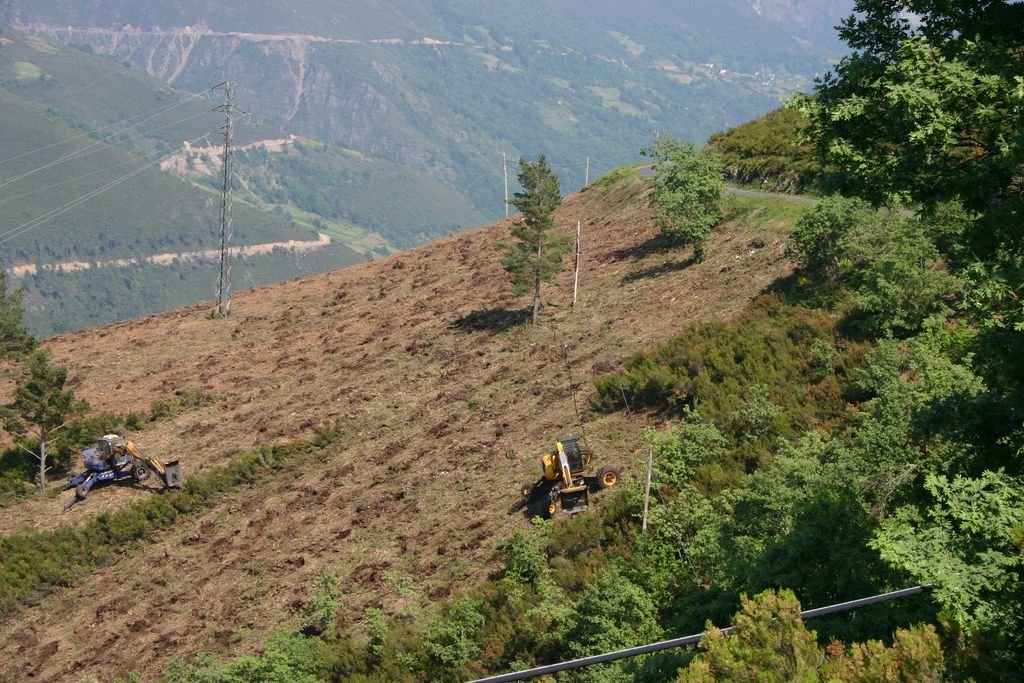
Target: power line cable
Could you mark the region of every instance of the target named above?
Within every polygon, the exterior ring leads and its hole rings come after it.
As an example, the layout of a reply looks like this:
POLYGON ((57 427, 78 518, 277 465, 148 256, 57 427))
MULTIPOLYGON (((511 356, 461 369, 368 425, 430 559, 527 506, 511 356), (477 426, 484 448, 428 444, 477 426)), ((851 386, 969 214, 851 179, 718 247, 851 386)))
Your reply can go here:
POLYGON ((24 152, 15 156, 0 160, 0 165, 70 142, 83 138, 89 138, 93 135, 112 128, 130 123, 134 118, 141 117, 145 118, 98 142, 102 142, 117 136, 128 130, 181 106, 189 103, 194 99, 200 99, 205 93, 210 92, 212 87, 203 92, 167 105, 163 105, 122 121, 118 121, 45 146, 24 152))
MULTIPOLYGON (((700 643, 705 634, 696 634, 687 636, 590 656, 564 662, 536 667, 529 669, 477 679, 469 683, 503 683, 525 680, 562 671, 577 669, 627 658, 700 643)), ((929 592, 934 588, 933 584, 924 584, 912 587, 817 608, 801 611, 799 617, 804 620, 891 601, 929 592)), ((723 635, 733 635, 738 628, 732 626, 720 630, 723 635)))
MULTIPOLYGON (((0 244, 5 243, 42 225, 106 191, 129 180, 155 164, 178 153, 186 145, 182 146, 154 161, 147 160, 145 164, 110 182, 37 217, 5 232, 0 234, 0 244)), ((213 131, 208 131, 202 135, 185 144, 189 145, 208 136, 213 131)))
POLYGON ((0 241, 1 244, 22 235, 62 214, 67 212, 94 197, 132 178, 148 168, 151 165, 147 162, 146 164, 121 177, 74 200, 60 207, 8 231, 0 241))
POLYGON ((19 199, 52 189, 80 180, 96 175, 108 172, 120 167, 137 162, 138 158, 130 158, 112 166, 100 169, 72 178, 16 195, 0 198, 0 204, 19 199))
MULTIPOLYGON (((16 195, 0 198, 0 204, 19 199, 39 193, 96 175, 105 173, 129 164, 135 163, 139 160, 136 158, 130 158, 112 166, 92 171, 73 178, 65 180, 16 195)), ((156 159, 150 159, 151 162, 159 163, 180 151, 180 149, 163 156, 156 159)), ((189 144, 208 138, 209 132, 207 134, 188 143, 189 144)), ((148 157, 142 156, 143 160, 148 157)))
POLYGON ((63 97, 86 90, 92 87, 96 84, 118 73, 117 71, 112 70, 85 84, 81 85, 77 87, 58 91, 35 99, 35 101, 49 101, 54 99, 63 97))
MULTIPOLYGON (((47 169, 102 151, 107 148, 100 146, 131 129, 129 128, 92 143, 78 150, 69 153, 55 160, 33 170, 0 181, 1 188, 47 169)), ((180 124, 207 114, 209 112, 200 112, 153 129, 152 133, 180 124)))

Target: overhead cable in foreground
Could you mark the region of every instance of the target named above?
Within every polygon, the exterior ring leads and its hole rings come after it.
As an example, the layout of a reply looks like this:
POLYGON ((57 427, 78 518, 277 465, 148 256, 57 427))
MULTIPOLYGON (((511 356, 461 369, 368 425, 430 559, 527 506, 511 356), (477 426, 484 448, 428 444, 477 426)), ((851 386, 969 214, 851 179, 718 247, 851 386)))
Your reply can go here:
MULTIPOLYGON (((567 670, 576 669, 626 658, 699 643, 704 634, 696 634, 688 636, 577 659, 573 660, 475 680, 470 683, 498 683, 525 680, 539 676, 567 670)), ((865 606, 882 603, 926 592, 933 588, 932 583, 917 586, 841 603, 803 611, 799 614, 803 620, 854 609, 865 606)), ((727 627, 721 631, 723 635, 731 635, 736 631, 735 627, 727 627)))

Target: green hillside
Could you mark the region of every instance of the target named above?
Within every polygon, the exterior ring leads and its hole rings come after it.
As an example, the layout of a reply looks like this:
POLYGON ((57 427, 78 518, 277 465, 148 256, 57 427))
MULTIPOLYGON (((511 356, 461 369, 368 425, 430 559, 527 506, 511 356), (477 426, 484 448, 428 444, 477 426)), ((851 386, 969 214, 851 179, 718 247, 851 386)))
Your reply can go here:
POLYGON ((801 135, 810 123, 797 109, 781 108, 723 132, 716 133, 709 138, 708 145, 720 155, 729 181, 769 191, 820 194, 829 188, 837 171, 834 166, 824 163, 815 152, 812 145, 801 141, 801 135))
MULTIPOLYGON (((87 46, 195 93, 228 78, 237 83, 237 101, 258 120, 276 128, 422 170, 441 180, 486 218, 501 216, 501 153, 532 158, 543 151, 554 164, 567 191, 583 186, 587 158, 594 176, 637 158, 637 150, 650 143, 655 130, 695 141, 777 106, 780 98, 809 83, 814 74, 825 70, 839 51, 830 29, 847 9, 845 2, 816 0, 794 8, 782 3, 669 3, 647 0, 625 9, 612 3, 555 2, 434 2, 407 0, 377 3, 329 3, 309 0, 287 6, 176 2, 150 7, 136 3, 11 3, 3 16, 54 43, 87 46)), ((471 223, 469 214, 454 224, 471 223)))
MULTIPOLYGON (((67 261, 102 261, 211 249, 219 244, 219 131, 224 115, 213 111, 217 100, 189 95, 110 59, 59 46, 6 29, 0 32, 0 117, 6 141, 0 160, 0 211, 5 223, 0 239, 0 259, 6 267, 67 261), (191 171, 179 177, 156 168, 159 162, 180 151, 184 140, 196 148, 217 150, 205 158, 206 173, 191 171)), ((330 235, 336 246, 312 256, 267 255, 235 267, 237 275, 246 272, 242 286, 253 286, 339 267, 444 235, 461 226, 480 224, 484 219, 461 196, 429 174, 334 146, 308 142, 289 146, 286 154, 268 154, 263 150, 242 151, 237 156, 233 228, 235 245, 316 239, 318 231, 330 235)), ((48 272, 24 280, 29 325, 40 335, 97 325, 210 298, 215 277, 194 264, 163 267, 141 266, 66 274, 48 272)), ((279 130, 245 119, 236 127, 239 146, 283 136, 279 130)))
MULTIPOLYGON (((7 265, 119 258, 166 252, 211 248, 217 244, 218 222, 217 198, 157 169, 149 160, 75 132, 60 123, 49 119, 5 90, 0 90, 0 120, 6 133, 6 162, 0 166, 0 199, 6 228, 0 244, 0 257, 7 265), (107 190, 78 206, 73 203, 107 186, 107 190), (52 220, 38 221, 54 211, 52 220)), ((316 238, 312 231, 294 226, 280 216, 239 205, 235 214, 236 241, 240 244, 316 238)))
MULTIPOLYGON (((25 322, 32 333, 42 337, 58 333, 99 326, 163 311, 200 301, 211 301, 215 298, 219 263, 207 260, 203 262, 188 261, 167 266, 150 264, 102 268, 69 273, 41 272, 21 278, 8 278, 8 286, 24 288, 25 322)), ((279 250, 274 253, 231 259, 231 276, 233 293, 294 278, 306 276, 365 261, 365 255, 341 245, 300 253, 279 250)))
MULTIPOLYGON (((64 48, 14 30, 7 26, 0 26, 0 88, 45 112, 48 118, 60 121, 78 132, 89 132, 102 128, 93 138, 110 138, 109 143, 146 155, 164 154, 180 147, 183 141, 194 139, 208 133, 216 140, 214 133, 224 122, 224 115, 211 110, 224 100, 218 93, 206 93, 208 89, 222 81, 213 81, 194 92, 205 92, 207 97, 199 97, 145 75, 116 60, 71 48, 64 48)), ((239 127, 236 136, 240 144, 277 135, 276 129, 250 124, 239 127)))
MULTIPOLYGON (((184 140, 194 148, 215 149, 207 155, 206 174, 192 173, 189 178, 214 192, 219 191, 219 147, 224 114, 213 111, 223 94, 209 91, 201 98, 169 86, 107 58, 53 45, 5 28, 0 56, 0 99, 13 134, 8 156, 0 160, 1 199, 19 225, 137 169, 123 149, 155 162, 181 149, 184 140), (15 182, 10 179, 48 164, 54 165, 15 182)), ((364 252, 362 234, 387 235, 368 243, 384 243, 385 250, 418 243, 485 220, 459 192, 430 173, 329 144, 293 145, 285 156, 240 152, 236 164, 236 234, 240 243, 309 238, 309 224, 364 252), (280 219, 280 210, 294 215, 313 214, 298 227, 280 219), (263 215, 280 206, 278 216, 263 215)), ((137 256, 155 252, 210 246, 211 227, 219 218, 216 210, 210 211, 211 194, 194 191, 156 171, 149 171, 68 213, 67 218, 77 223, 76 257, 137 256), (186 216, 173 227, 153 226, 152 231, 167 237, 148 247, 143 238, 127 243, 115 234, 120 251, 112 243, 105 250, 89 243, 101 224, 106 237, 112 236, 106 226, 139 221, 138 209, 160 207, 165 200, 169 208, 158 212, 162 219, 180 212, 186 216), (152 199, 157 188, 165 188, 165 199, 152 199), (184 207, 201 201, 200 212, 184 207), (144 201, 125 201, 130 196, 144 201)), ((247 116, 236 121, 234 140, 242 149, 255 142, 286 137, 277 129, 247 116)), ((19 259, 54 261, 54 255, 36 254, 19 243, 19 259)), ((208 90, 215 80, 196 90, 208 90)))
MULTIPOLYGON (((448 185, 423 171, 370 157, 332 145, 303 140, 287 146, 283 153, 269 153, 264 147, 240 152, 236 158, 239 183, 249 195, 259 200, 284 205, 290 205, 328 221, 342 221, 381 236, 388 244, 398 248, 408 248, 451 233, 454 229, 479 225, 486 219, 448 185)), ((324 232, 344 238, 325 226, 324 232)))

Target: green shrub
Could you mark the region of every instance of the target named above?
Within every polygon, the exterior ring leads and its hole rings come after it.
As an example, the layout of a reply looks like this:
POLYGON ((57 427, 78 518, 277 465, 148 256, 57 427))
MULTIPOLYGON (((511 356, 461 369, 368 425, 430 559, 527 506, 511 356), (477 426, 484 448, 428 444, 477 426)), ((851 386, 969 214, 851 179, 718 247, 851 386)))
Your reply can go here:
POLYGON ((847 409, 843 396, 850 384, 849 374, 863 352, 864 345, 843 339, 836 331, 835 320, 825 311, 783 304, 777 296, 768 295, 758 298, 734 323, 709 322, 692 326, 660 347, 631 357, 623 370, 597 379, 593 408, 605 412, 625 407, 624 397, 633 408, 679 413, 687 406, 698 406, 703 417, 717 424, 727 424, 729 415, 735 413, 734 428, 762 430, 764 426, 740 425, 754 418, 752 411, 761 411, 760 421, 769 418, 765 410, 774 414, 771 420, 779 435, 794 435, 813 425, 832 424, 845 417, 847 409), (838 352, 828 360, 832 372, 822 374, 819 361, 823 343, 838 352))
POLYGON ((957 288, 956 280, 940 266, 938 249, 925 233, 925 228, 918 220, 896 217, 863 227, 845 246, 846 257, 854 266, 848 278, 853 294, 855 325, 871 336, 908 335, 920 331, 926 319, 933 315, 947 313, 950 309, 949 303, 957 288))
POLYGON ((847 238, 867 225, 879 219, 877 212, 864 200, 831 195, 806 211, 798 221, 786 244, 786 255, 811 275, 828 282, 834 282, 839 277, 846 254, 847 238))
POLYGON ((210 404, 214 401, 214 397, 199 391, 190 389, 176 391, 173 398, 151 401, 151 419, 156 420, 169 417, 210 404))
POLYGON ((340 599, 342 595, 337 576, 331 572, 325 572, 316 579, 312 596, 300 611, 300 630, 304 635, 329 636, 333 633, 336 614, 341 606, 340 599))

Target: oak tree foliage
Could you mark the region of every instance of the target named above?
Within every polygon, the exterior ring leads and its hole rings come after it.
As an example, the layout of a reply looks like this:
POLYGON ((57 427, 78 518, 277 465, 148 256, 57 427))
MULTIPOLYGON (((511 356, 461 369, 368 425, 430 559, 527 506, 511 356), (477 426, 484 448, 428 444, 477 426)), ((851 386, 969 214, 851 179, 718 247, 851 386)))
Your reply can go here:
POLYGON ((693 144, 678 141, 669 136, 663 136, 641 153, 653 159, 654 175, 650 199, 657 211, 656 221, 663 235, 676 245, 693 247, 695 260, 703 261, 707 254, 707 247, 712 230, 724 217, 723 197, 724 179, 723 165, 715 152, 709 149, 698 151, 693 144))

